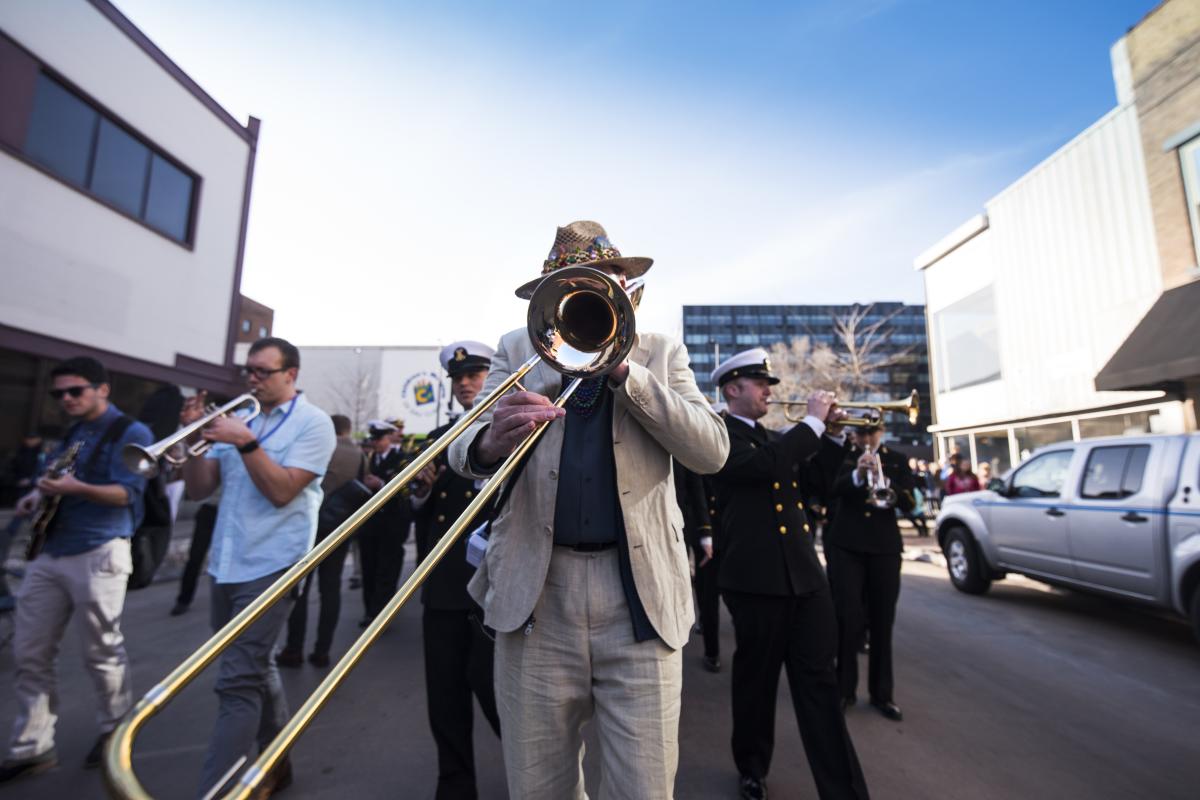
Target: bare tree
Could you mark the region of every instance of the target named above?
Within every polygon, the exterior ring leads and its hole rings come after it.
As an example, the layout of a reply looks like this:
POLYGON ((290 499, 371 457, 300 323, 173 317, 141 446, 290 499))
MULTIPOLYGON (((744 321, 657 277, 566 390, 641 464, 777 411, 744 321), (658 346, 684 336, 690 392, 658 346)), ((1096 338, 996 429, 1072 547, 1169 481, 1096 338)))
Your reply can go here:
MULTIPOLYGON (((811 334, 771 345, 772 372, 781 379, 773 391, 774 399, 803 400, 816 390, 832 391, 843 400, 877 400, 882 384, 887 381, 889 368, 906 362, 912 351, 911 347, 895 348, 888 344, 893 330, 888 324, 898 311, 871 322, 866 322, 874 306, 856 307, 846 314, 831 317, 831 326, 834 339, 833 345, 812 341, 811 334)), ((776 429, 789 425, 779 407, 773 407, 763 424, 776 429)), ((793 414, 802 415, 803 409, 793 407, 793 414)))
POLYGON ((343 365, 340 378, 328 386, 335 405, 333 412, 350 417, 353 431, 360 431, 369 419, 375 414, 378 400, 379 374, 372 364, 365 363, 360 353, 356 353, 354 361, 343 365))

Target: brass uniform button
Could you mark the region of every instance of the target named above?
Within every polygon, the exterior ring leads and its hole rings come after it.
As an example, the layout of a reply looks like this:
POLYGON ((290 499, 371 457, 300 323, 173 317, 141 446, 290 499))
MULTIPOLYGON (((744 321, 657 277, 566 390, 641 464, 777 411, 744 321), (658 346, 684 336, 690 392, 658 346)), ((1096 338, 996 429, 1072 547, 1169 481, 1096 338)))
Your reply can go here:
POLYGON ((778 491, 781 487, 779 482, 774 482, 773 485, 773 489, 778 491))
POLYGON ((805 523, 803 527, 804 531, 804 532, 808 533, 811 529, 809 524, 805 523))
POLYGON ((782 504, 776 504, 775 507, 776 512, 782 512, 783 508, 782 504))
POLYGON ((441 491, 440 493, 439 491, 439 498, 444 499, 447 497, 447 493, 445 491, 441 491))
POLYGON ((792 481, 792 488, 798 488, 798 484, 796 481, 792 481))
POLYGON ((800 511, 804 509, 804 507, 803 503, 798 501, 797 503, 797 507, 800 511))
POLYGON ((864 512, 865 517, 869 518, 870 516, 871 518, 871 513, 869 510, 864 512))
POLYGON ((779 528, 780 535, 781 534, 786 534, 787 532, 787 527, 782 525, 779 528))
POLYGON ((445 520, 445 516, 439 514, 437 517, 437 521, 440 522, 444 522, 445 520))
POLYGON ((473 492, 469 490, 465 492, 465 496, 466 498, 470 498, 473 496, 473 492))

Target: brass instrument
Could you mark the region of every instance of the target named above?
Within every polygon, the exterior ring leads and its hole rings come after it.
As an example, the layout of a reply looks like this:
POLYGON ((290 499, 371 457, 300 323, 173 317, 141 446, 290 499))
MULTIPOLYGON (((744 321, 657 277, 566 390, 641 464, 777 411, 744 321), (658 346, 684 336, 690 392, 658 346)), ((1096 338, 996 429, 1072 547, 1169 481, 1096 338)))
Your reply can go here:
MULTIPOLYGON (((538 286, 530 301, 526 327, 537 352, 462 416, 444 435, 428 446, 359 509, 142 698, 111 735, 104 751, 105 777, 112 797, 142 800, 151 798, 136 778, 132 765, 133 741, 139 730, 239 636, 392 498, 496 402, 542 360, 556 370, 573 378, 554 403, 562 408, 584 378, 603 375, 624 361, 633 345, 635 333, 635 301, 642 288, 638 280, 625 288, 602 272, 586 267, 566 267, 550 273, 538 286)), ((540 423, 503 463, 383 609, 269 745, 223 798, 247 799, 285 755, 332 694, 464 532, 469 521, 484 507, 544 432, 548 423, 540 423)))
POLYGON ((182 465, 187 459, 204 455, 212 447, 212 442, 201 441, 185 449, 183 458, 170 452, 190 436, 216 419, 248 408, 250 413, 242 418, 247 422, 261 414, 261 406, 254 394, 246 393, 221 406, 209 405, 204 416, 167 437, 148 446, 143 446, 133 443, 126 445, 122 453, 122 459, 126 467, 136 474, 146 478, 153 478, 158 474, 160 458, 175 466, 182 465))
MULTIPOLYGON (((914 388, 907 400, 876 402, 836 403, 835 407, 845 410, 850 409, 862 410, 863 414, 844 418, 839 424, 852 427, 868 427, 881 424, 885 413, 906 413, 910 424, 915 425, 919 415, 920 404, 918 391, 914 388)), ((797 423, 803 420, 804 415, 794 416, 791 407, 796 406, 805 407, 807 401, 783 400, 768 400, 768 405, 784 406, 784 416, 789 422, 797 423)))
POLYGON ((879 457, 878 448, 874 449, 867 447, 865 451, 874 457, 876 468, 868 473, 867 479, 870 501, 874 506, 884 509, 894 509, 898 498, 896 493, 890 486, 884 474, 882 461, 879 457))

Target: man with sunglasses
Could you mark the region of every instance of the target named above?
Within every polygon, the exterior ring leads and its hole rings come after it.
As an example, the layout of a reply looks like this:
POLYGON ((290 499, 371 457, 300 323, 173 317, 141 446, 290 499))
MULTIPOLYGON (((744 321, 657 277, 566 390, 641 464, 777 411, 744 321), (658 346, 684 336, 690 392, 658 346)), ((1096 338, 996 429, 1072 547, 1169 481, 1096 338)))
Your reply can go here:
POLYGON ((56 724, 56 655, 67 625, 77 608, 76 625, 83 644, 84 662, 97 692, 99 737, 84 763, 88 768, 100 765, 103 742, 132 704, 128 661, 120 624, 128 577, 132 569, 130 537, 140 521, 145 481, 125 468, 120 453, 126 444, 149 445, 153 436, 146 426, 127 417, 109 401, 109 374, 97 359, 80 357, 65 361, 51 371, 52 388, 49 392, 72 423, 59 454, 80 443, 73 473, 55 479, 44 477, 18 502, 17 514, 30 515, 45 496, 61 498, 43 549, 29 565, 19 591, 14 640, 15 680, 18 707, 6 760, 0 767, 0 782, 44 771, 57 765, 54 737, 56 724))
MULTIPOLYGON (((295 385, 300 362, 298 349, 284 339, 269 337, 254 342, 243 370, 249 387, 261 405, 261 413, 252 420, 227 415, 213 420, 199 434, 214 445, 205 458, 190 458, 182 468, 189 497, 200 501, 222 487, 209 561, 212 627, 218 631, 310 550, 313 545, 322 495, 319 478, 325 473, 337 441, 330 416, 309 403, 295 385)), ((198 795, 203 796, 230 774, 241 757, 253 758, 256 742, 260 748, 276 736, 289 717, 280 677, 272 658, 274 645, 291 611, 290 601, 274 605, 221 655, 215 689, 220 702, 217 720, 204 763, 198 795)), ((284 760, 263 783, 264 795, 291 783, 290 761, 284 760)), ((204 416, 204 396, 199 395, 186 401, 180 423, 189 424, 204 416)))

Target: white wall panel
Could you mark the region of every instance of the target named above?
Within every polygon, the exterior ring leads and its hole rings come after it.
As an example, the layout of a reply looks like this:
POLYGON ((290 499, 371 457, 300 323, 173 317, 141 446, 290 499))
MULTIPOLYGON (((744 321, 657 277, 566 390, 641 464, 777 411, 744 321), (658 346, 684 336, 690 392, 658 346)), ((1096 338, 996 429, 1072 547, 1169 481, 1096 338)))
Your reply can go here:
MULTIPOLYGON (((1135 108, 1130 105, 1114 110, 985 205, 990 227, 925 269, 928 313, 934 318, 938 311, 991 283, 995 292, 1002 380, 937 395, 939 429, 1071 411, 1155 396, 1159 393, 1096 392, 1092 380, 1159 295, 1162 288, 1135 108)), ((936 343, 931 343, 931 361, 937 357, 936 343)))
POLYGON ((76 0, 0 3, 0 29, 201 177, 194 247, 189 251, 46 176, 17 159, 0 152, 0 265, 7 290, 0 295, 0 319, 6 324, 45 335, 84 343, 171 366, 177 353, 214 363, 223 363, 235 269, 249 146, 90 4, 76 0))

